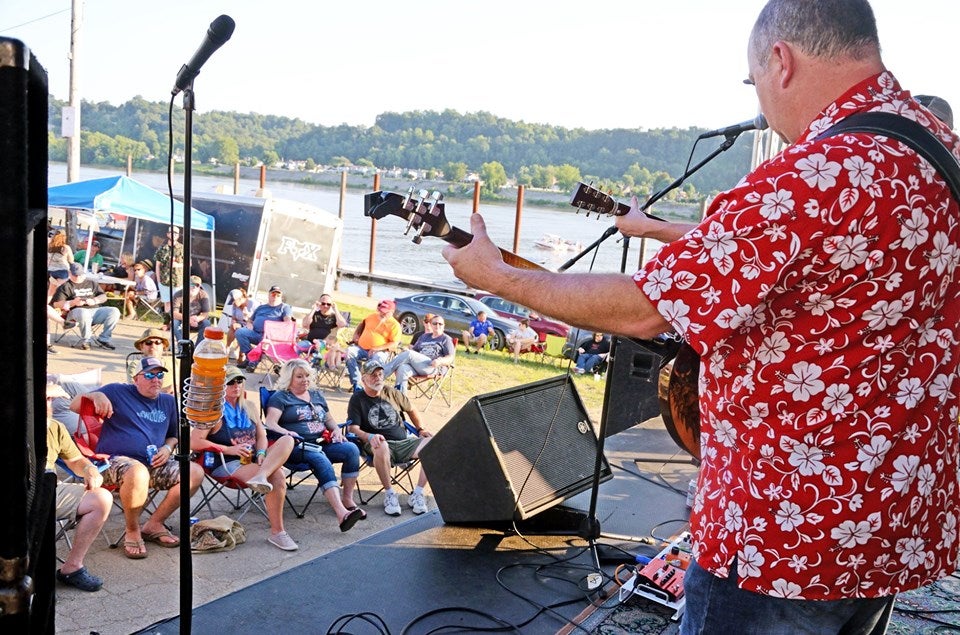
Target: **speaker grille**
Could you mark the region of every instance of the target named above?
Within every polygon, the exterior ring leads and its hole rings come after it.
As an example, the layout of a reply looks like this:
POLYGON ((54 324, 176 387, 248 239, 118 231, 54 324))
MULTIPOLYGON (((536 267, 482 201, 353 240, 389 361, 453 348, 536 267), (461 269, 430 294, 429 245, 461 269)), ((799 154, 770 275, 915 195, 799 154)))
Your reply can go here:
MULTIPOLYGON (((531 512, 588 487, 592 481, 597 445, 596 436, 578 394, 566 376, 477 399, 479 408, 487 425, 507 477, 518 502, 522 517, 528 516, 531 512)), ((609 475, 609 468, 604 458, 602 472, 609 475)))

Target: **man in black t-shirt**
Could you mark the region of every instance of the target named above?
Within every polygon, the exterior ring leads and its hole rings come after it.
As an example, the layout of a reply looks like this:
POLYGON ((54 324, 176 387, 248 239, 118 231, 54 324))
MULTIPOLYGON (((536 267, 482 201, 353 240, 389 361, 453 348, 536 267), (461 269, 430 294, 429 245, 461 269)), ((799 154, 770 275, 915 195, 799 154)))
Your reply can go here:
MULTIPOLYGON (((384 510, 387 515, 398 516, 402 513, 398 497, 392 486, 390 471, 391 466, 417 459, 420 451, 429 441, 432 434, 422 427, 419 414, 404 394, 390 386, 385 386, 383 364, 375 358, 367 362, 362 368, 361 383, 363 390, 353 392, 348 405, 349 430, 364 443, 364 452, 373 457, 374 466, 385 492, 384 510), (417 435, 413 437, 404 423, 404 414, 408 417, 417 435)), ((423 489, 428 480, 421 466, 414 491, 407 500, 414 514, 424 514, 427 510, 423 489)))
POLYGON ((86 278, 83 266, 79 263, 72 263, 69 268, 69 279, 57 288, 51 301, 54 308, 67 312, 64 318, 77 321, 81 338, 76 347, 89 351, 93 324, 103 324, 103 329, 99 337, 94 341, 103 348, 114 350, 115 346, 111 342, 112 333, 120 319, 120 310, 114 307, 101 306, 108 300, 106 294, 95 281, 86 278))

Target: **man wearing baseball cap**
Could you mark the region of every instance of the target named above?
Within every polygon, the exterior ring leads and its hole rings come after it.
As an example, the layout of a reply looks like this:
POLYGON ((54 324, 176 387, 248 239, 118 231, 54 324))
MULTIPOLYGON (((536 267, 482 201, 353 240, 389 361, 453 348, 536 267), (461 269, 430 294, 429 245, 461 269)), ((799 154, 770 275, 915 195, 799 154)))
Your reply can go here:
POLYGON ((103 480, 98 468, 82 455, 63 424, 52 418, 52 401, 59 397, 69 397, 65 390, 57 384, 48 382, 46 388, 47 418, 47 447, 46 470, 55 473, 57 459, 61 459, 70 471, 83 481, 68 483, 58 482, 56 490, 56 519, 76 522, 72 545, 69 554, 56 574, 57 581, 90 593, 99 590, 103 583, 99 577, 90 573, 84 565, 84 557, 109 516, 113 499, 110 493, 101 487, 103 480))
POLYGON ((66 318, 74 320, 78 323, 81 338, 76 347, 89 351, 93 324, 103 324, 103 331, 95 341, 99 346, 111 350, 116 348, 111 342, 112 333, 120 319, 120 312, 116 307, 102 306, 107 301, 107 295, 94 280, 87 279, 82 265, 75 262, 69 266, 69 279, 58 287, 51 300, 53 307, 68 312, 66 318))
MULTIPOLYGON (((384 510, 387 515, 400 516, 401 510, 398 495, 393 491, 390 471, 391 466, 417 459, 421 450, 429 441, 432 434, 422 426, 419 413, 404 394, 392 387, 385 384, 383 363, 378 359, 371 359, 364 364, 362 371, 362 389, 354 392, 348 404, 348 419, 351 423, 350 429, 364 444, 364 452, 373 458, 374 465, 384 490, 384 510), (415 429, 417 437, 411 436, 403 422, 406 416, 415 429)), ((408 497, 408 503, 414 514, 419 515, 427 511, 423 490, 427 483, 427 477, 421 466, 414 492, 408 497)))
MULTIPOLYGON (((195 341, 198 345, 203 339, 203 330, 211 324, 208 318, 211 308, 211 303, 208 295, 202 286, 202 281, 199 276, 193 275, 189 277, 189 303, 187 317, 190 327, 190 332, 198 334, 195 341)), ((184 317, 183 308, 183 293, 181 289, 174 293, 171 308, 173 319, 173 330, 174 336, 177 341, 183 339, 183 330, 182 325, 184 317)))
POLYGON ((388 360, 390 352, 395 351, 400 343, 401 327, 399 323, 393 316, 395 308, 395 301, 388 299, 384 299, 378 302, 377 311, 367 316, 358 326, 355 332, 353 341, 347 350, 346 366, 354 393, 360 389, 360 364, 366 359, 376 359, 384 363, 388 360))
MULTIPOLYGON (((180 499, 179 465, 173 454, 177 444, 178 416, 176 402, 173 396, 162 392, 162 382, 168 370, 158 357, 143 357, 131 384, 115 383, 108 384, 95 391, 75 397, 71 403, 71 409, 79 414, 83 398, 92 400, 96 413, 104 419, 96 452, 110 455, 109 466, 103 475, 105 482, 118 488, 125 519, 124 554, 130 559, 141 559, 147 556, 145 541, 172 548, 179 545, 179 540, 164 525, 165 520, 178 508, 180 499), (147 501, 149 489, 166 490, 167 494, 141 528, 139 518, 147 501)), ((191 462, 189 487, 191 497, 203 480, 203 470, 198 464, 191 462)))
MULTIPOLYGON (((245 327, 237 330, 235 336, 243 356, 247 356, 252 348, 263 339, 263 324, 267 321, 287 321, 292 320, 292 308, 282 301, 283 294, 279 286, 274 285, 269 288, 267 303, 259 305, 253 312, 245 327)), ((246 361, 237 364, 238 368, 244 369, 256 367, 256 362, 246 361)))

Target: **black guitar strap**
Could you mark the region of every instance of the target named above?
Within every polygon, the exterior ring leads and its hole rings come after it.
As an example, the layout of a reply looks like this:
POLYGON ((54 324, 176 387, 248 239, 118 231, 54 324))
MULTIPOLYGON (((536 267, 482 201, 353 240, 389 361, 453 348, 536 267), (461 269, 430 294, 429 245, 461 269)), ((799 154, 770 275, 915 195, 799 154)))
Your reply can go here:
POLYGON ((960 165, 950 151, 928 130, 916 122, 901 116, 884 112, 869 112, 855 114, 836 124, 818 136, 817 140, 844 133, 863 132, 894 138, 906 144, 929 162, 947 183, 955 200, 960 204, 960 165))

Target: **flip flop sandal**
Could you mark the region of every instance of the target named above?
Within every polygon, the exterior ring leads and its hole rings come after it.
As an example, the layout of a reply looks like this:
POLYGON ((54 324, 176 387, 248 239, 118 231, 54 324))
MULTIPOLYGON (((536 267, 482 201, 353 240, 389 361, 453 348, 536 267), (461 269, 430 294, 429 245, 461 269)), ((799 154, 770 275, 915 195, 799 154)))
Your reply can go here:
POLYGON ((360 509, 361 515, 360 520, 365 520, 367 519, 367 515, 365 511, 355 506, 351 507, 344 507, 350 512, 360 509))
POLYGON ((145 559, 147 556, 144 540, 126 540, 123 542, 124 556, 130 559, 145 559), (136 551, 131 551, 132 548, 136 551))
POLYGON ((143 533, 142 536, 144 541, 154 543, 162 547, 169 548, 177 548, 180 544, 180 540, 171 533, 169 529, 164 528, 164 530, 150 533, 143 533), (173 542, 169 542, 162 540, 164 538, 169 538, 173 539, 173 542))
POLYGON ((345 532, 350 530, 362 516, 363 514, 362 510, 355 508, 347 514, 339 524, 341 532, 345 532))

